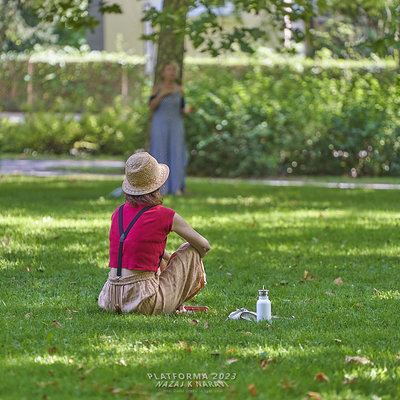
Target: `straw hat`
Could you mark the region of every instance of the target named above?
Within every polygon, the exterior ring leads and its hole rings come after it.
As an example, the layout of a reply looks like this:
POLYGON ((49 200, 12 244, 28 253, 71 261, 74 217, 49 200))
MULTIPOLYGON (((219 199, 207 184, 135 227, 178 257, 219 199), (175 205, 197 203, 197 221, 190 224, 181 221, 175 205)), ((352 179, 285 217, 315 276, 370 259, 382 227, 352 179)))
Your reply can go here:
POLYGON ((164 164, 159 164, 156 159, 146 152, 138 152, 129 157, 126 163, 125 172, 126 175, 122 185, 122 189, 124 193, 134 195, 141 195, 153 192, 164 184, 168 177, 169 173, 169 167, 164 164))

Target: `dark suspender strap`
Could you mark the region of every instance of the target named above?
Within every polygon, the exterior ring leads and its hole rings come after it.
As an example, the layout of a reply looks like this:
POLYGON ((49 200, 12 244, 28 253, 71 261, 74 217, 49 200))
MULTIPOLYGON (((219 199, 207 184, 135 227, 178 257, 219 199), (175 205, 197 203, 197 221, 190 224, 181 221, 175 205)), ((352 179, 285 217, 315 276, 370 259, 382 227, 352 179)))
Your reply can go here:
POLYGON ((119 208, 119 217, 118 221, 119 225, 119 232, 120 238, 123 233, 123 211, 124 205, 121 205, 119 208))
POLYGON ((119 222, 118 220, 119 226, 120 239, 119 246, 118 262, 117 271, 117 281, 121 277, 122 269, 123 244, 129 232, 133 226, 142 214, 147 211, 151 208, 155 206, 154 205, 150 205, 145 207, 137 213, 137 214, 133 219, 125 231, 123 231, 123 209, 124 205, 121 205, 119 209, 119 222))
POLYGON ((123 245, 123 244, 125 237, 123 229, 123 211, 124 205, 119 206, 119 217, 118 221, 119 227, 119 233, 120 237, 119 248, 118 260, 117 269, 117 279, 118 281, 121 275, 122 265, 123 245))

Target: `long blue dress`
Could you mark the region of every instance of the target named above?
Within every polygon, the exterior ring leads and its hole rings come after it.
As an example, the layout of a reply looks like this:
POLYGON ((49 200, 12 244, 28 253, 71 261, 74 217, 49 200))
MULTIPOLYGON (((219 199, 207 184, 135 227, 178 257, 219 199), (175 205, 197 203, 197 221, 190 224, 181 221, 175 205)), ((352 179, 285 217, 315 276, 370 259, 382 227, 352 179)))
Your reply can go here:
POLYGON ((183 121, 181 113, 182 105, 182 97, 179 90, 162 98, 157 107, 153 115, 151 128, 150 147, 149 153, 160 162, 168 165, 170 169, 170 174, 168 179, 164 185, 166 193, 174 194, 179 190, 185 189, 185 170, 187 162, 187 154, 183 121))

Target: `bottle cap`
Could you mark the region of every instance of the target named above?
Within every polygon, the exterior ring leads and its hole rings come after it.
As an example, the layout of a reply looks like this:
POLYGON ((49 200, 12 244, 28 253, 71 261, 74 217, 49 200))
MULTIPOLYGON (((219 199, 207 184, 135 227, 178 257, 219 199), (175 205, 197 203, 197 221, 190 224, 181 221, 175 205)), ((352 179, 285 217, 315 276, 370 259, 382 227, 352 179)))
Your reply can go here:
POLYGON ((265 289, 263 284, 263 288, 260 290, 258 290, 259 296, 267 296, 269 294, 269 290, 265 289))

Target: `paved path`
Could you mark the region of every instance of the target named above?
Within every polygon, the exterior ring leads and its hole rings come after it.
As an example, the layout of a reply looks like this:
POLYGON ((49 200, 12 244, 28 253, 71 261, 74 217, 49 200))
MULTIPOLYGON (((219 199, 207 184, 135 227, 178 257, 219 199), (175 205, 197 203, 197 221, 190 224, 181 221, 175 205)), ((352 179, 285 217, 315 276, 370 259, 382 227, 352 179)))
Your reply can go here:
POLYGON ((62 170, 62 168, 116 168, 116 174, 121 174, 121 168, 124 168, 125 164, 123 161, 112 161, 90 160, 64 160, 60 159, 56 160, 0 160, 0 174, 24 175, 41 176, 52 176, 72 174, 86 173, 88 172, 77 172, 69 170, 62 170))
POLYGON ((347 182, 326 182, 322 181, 302 180, 282 180, 268 179, 266 180, 248 180, 251 182, 258 182, 273 186, 310 186, 323 187, 334 188, 347 189, 364 188, 384 190, 400 190, 400 184, 377 183, 347 182))
MULTIPOLYGON (((60 159, 54 160, 6 160, 0 160, 0 174, 43 176, 52 176, 88 173, 90 172, 83 172, 58 169, 56 168, 105 168, 110 169, 115 168, 115 174, 121 175, 121 169, 126 164, 122 161, 80 160, 64 160, 60 159)), ((386 190, 400 190, 400 184, 378 183, 344 182, 326 182, 314 180, 302 180, 266 179, 250 180, 248 182, 273 186, 309 186, 348 189, 360 188, 364 188, 386 190)), ((214 179, 218 180, 235 182, 237 180, 231 179, 214 179)), ((90 173, 94 173, 91 169, 90 173)))

